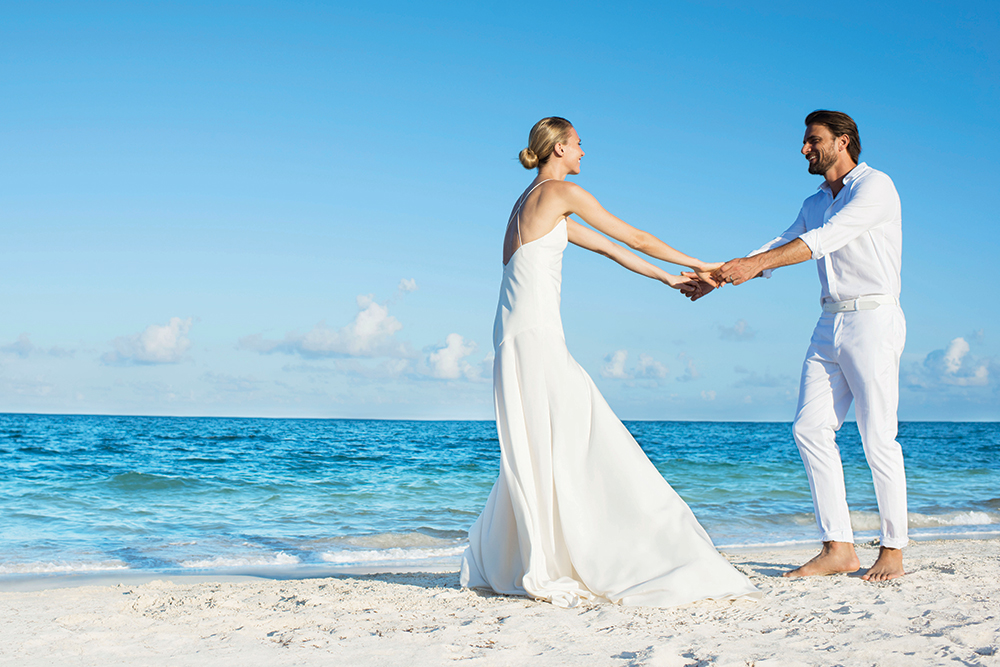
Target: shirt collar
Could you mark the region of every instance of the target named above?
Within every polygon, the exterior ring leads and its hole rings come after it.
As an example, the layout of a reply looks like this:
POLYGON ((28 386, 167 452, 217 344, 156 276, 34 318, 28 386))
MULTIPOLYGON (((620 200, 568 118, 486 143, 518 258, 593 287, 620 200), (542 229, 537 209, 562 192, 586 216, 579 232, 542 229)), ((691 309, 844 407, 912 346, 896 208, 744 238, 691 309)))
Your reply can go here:
MULTIPOLYGON (((865 162, 861 162, 853 169, 849 173, 843 177, 843 183, 845 186, 854 180, 855 180, 869 168, 865 162)), ((828 193, 832 193, 825 179, 818 188, 828 193)))

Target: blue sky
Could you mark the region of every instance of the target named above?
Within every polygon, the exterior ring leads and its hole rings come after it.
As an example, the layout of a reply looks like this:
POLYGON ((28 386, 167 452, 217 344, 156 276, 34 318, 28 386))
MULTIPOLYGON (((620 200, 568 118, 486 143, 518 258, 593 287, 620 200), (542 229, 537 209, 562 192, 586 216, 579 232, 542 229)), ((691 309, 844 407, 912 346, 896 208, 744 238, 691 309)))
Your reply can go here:
MULTIPOLYGON (((0 412, 405 418, 492 418, 490 359, 503 230, 511 204, 533 176, 515 161, 535 120, 554 113, 574 121, 587 152, 578 181, 618 216, 693 255, 719 261, 744 254, 783 231, 819 183, 799 154, 805 114, 819 107, 847 111, 860 125, 864 160, 893 177, 902 200, 904 227, 903 301, 909 333, 902 364, 901 419, 1000 420, 1000 323, 992 269, 1000 238, 996 200, 1000 135, 1000 28, 994 3, 842 3, 829 13, 798 3, 699 2, 547 5, 528 3, 38 3, 5 4, 0 30, 0 412)), ((564 261, 563 312, 568 344, 621 417, 628 419, 791 420, 800 366, 818 311, 818 279, 812 262, 691 302, 596 255, 570 247, 564 261)))

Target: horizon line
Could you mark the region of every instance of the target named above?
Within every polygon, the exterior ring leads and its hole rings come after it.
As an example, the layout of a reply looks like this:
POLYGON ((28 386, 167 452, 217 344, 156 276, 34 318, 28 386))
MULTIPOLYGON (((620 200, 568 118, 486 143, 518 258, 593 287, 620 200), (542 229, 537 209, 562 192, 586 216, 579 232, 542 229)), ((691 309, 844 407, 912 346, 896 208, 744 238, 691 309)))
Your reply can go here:
MULTIPOLYGON (((398 422, 495 422, 495 418, 487 419, 411 418, 349 417, 314 417, 223 415, 173 415, 139 414, 41 412, 9 412, 0 410, 0 416, 100 417, 123 417, 180 419, 285 420, 318 421, 375 421, 398 422)), ((763 424, 791 424, 792 420, 785 421, 765 420, 700 420, 668 419, 620 419, 624 422, 679 423, 723 423, 740 424, 744 423, 763 424)), ((984 419, 972 419, 970 420, 898 420, 898 423, 911 423, 930 424, 935 423, 950 424, 967 423, 1000 424, 1000 421, 984 419)), ((857 424, 856 420, 845 420, 844 424, 857 424)))

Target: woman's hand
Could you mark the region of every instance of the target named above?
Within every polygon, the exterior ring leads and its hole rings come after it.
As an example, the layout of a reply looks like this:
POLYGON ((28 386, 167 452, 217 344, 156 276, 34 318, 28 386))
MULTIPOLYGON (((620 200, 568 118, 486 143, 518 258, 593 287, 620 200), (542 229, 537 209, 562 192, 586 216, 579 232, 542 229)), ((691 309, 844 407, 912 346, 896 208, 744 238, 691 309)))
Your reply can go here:
MULTIPOLYGON (((714 288, 720 287, 720 282, 713 277, 713 273, 717 271, 724 263, 718 262, 711 263, 703 262, 695 266, 690 267, 698 279, 709 284, 714 288)), ((687 271, 683 275, 690 275, 687 271)))
POLYGON ((679 290, 685 296, 689 298, 694 298, 694 296, 700 289, 700 281, 684 276, 679 276, 666 273, 662 281, 670 287, 679 290))

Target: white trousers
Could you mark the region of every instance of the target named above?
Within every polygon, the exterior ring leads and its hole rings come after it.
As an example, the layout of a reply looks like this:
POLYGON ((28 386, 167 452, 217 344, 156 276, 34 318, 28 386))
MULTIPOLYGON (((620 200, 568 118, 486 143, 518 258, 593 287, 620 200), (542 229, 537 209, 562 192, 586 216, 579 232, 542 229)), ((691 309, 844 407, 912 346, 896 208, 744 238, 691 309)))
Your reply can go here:
POLYGON ((793 426, 793 434, 807 473, 822 541, 853 542, 840 452, 834 434, 842 425, 852 400, 856 401, 855 412, 867 462, 871 469, 881 522, 881 546, 901 549, 908 543, 906 485, 902 451, 896 439, 897 423, 899 361, 905 342, 905 319, 898 305, 881 305, 878 309, 831 314, 823 312, 815 328, 803 366, 797 412, 793 426))

